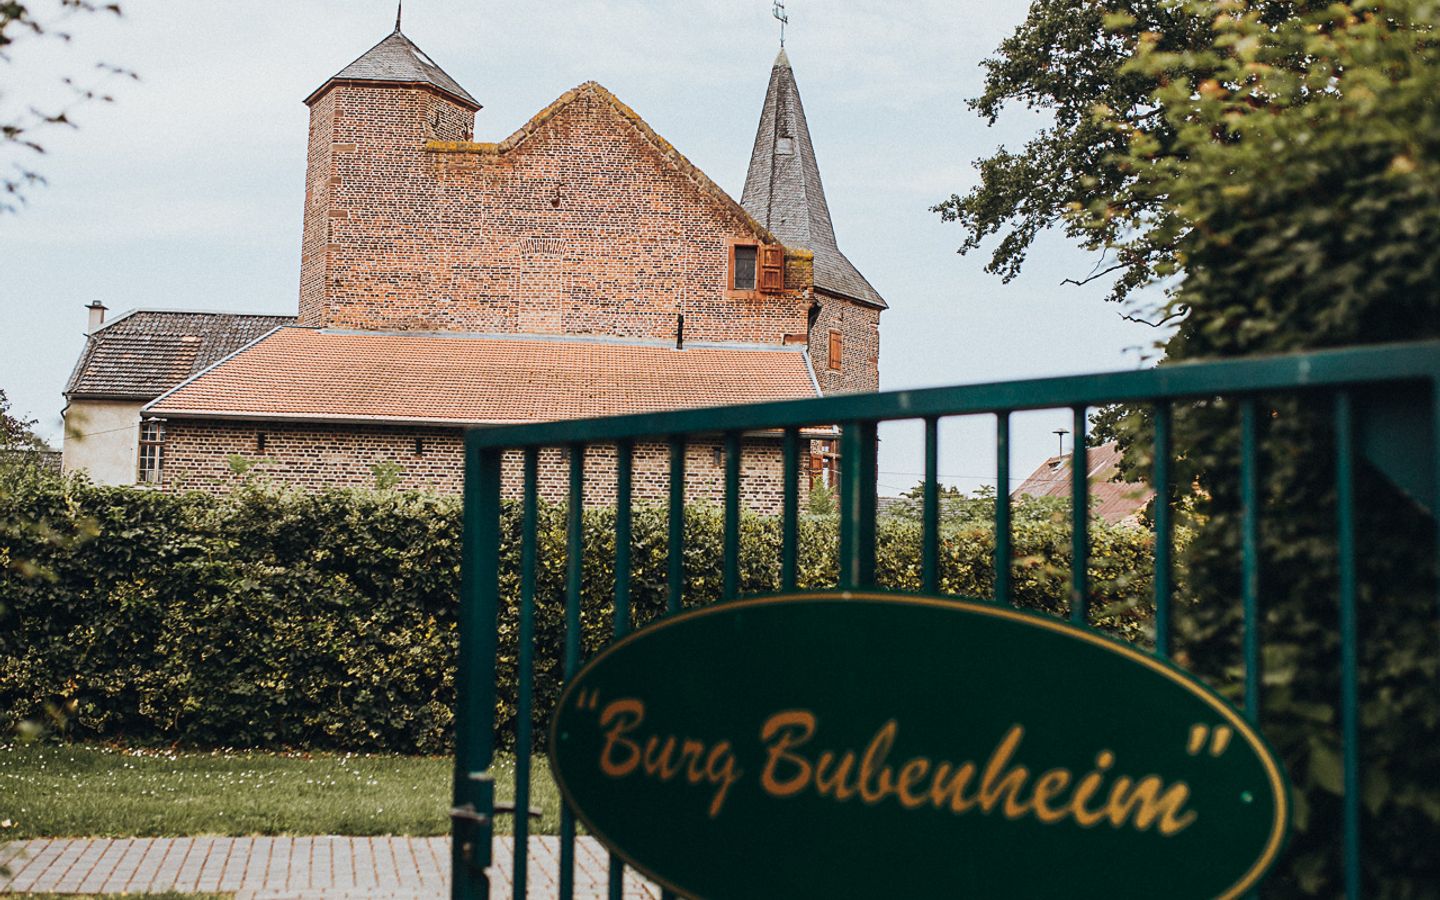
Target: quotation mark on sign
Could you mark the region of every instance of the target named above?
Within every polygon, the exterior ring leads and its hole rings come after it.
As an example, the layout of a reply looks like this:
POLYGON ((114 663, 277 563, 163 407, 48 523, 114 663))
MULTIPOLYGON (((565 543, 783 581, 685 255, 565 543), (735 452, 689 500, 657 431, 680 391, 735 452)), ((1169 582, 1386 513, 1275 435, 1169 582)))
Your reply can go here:
POLYGON ((576 696, 576 708, 593 710, 598 708, 599 698, 599 689, 581 689, 576 696))
POLYGON ((1208 725, 1198 724, 1191 727, 1187 749, 1188 755, 1195 756, 1205 750, 1208 742, 1210 755, 1216 757, 1222 755, 1228 747, 1234 731, 1229 726, 1223 725, 1216 726, 1213 730, 1208 725))

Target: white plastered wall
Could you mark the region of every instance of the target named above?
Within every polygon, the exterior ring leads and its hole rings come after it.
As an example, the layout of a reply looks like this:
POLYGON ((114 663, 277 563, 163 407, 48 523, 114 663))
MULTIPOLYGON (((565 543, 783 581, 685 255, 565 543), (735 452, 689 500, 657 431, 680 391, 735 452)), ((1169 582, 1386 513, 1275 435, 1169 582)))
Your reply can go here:
POLYGON ((62 459, 64 473, 83 471, 96 483, 112 485, 134 484, 136 480, 138 433, 142 401, 73 401, 65 412, 65 430, 62 459))

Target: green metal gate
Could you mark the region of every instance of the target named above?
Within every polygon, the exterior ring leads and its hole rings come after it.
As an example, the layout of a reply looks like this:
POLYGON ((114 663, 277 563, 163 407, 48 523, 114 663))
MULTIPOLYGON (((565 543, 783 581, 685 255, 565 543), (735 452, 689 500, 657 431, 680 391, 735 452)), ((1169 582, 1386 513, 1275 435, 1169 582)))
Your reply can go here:
MULTIPOLYGON (((921 583, 925 593, 938 591, 940 531, 938 466, 939 422, 950 416, 992 416, 995 426, 997 497, 995 513, 994 603, 1011 603, 1010 434, 1012 412, 1065 408, 1073 411, 1074 471, 1086 471, 1087 413, 1110 403, 1150 409, 1156 453, 1152 479, 1159 498, 1169 497, 1173 471, 1172 416, 1180 405, 1224 399, 1238 410, 1242 640, 1245 713, 1261 727, 1260 526, 1265 513, 1257 493, 1258 427, 1267 401, 1298 395, 1327 404, 1332 415, 1336 501, 1334 536, 1339 565, 1340 733, 1343 749, 1343 834, 1345 891, 1352 898, 1361 896, 1361 776, 1355 492, 1357 466, 1371 463, 1434 514, 1440 488, 1440 343, 1420 343, 1171 366, 1149 370, 471 430, 467 435, 465 506, 453 821, 454 898, 488 898, 494 817, 514 812, 513 896, 526 897, 533 697, 534 626, 540 450, 557 447, 569 452, 565 610, 564 675, 568 680, 581 666, 580 614, 585 447, 603 445, 617 448, 613 613, 616 638, 630 629, 633 448, 638 440, 666 442, 670 448, 668 610, 680 610, 683 590, 685 448, 688 440, 721 438, 724 450, 722 601, 740 594, 741 436, 764 431, 783 435, 784 480, 780 550, 780 589, 795 589, 803 428, 838 427, 840 447, 839 588, 875 586, 877 427, 882 421, 922 420, 925 458, 921 583), (519 624, 514 652, 518 669, 515 804, 496 804, 491 769, 495 756, 497 628, 503 596, 501 572, 502 460, 523 459, 520 493, 521 544, 518 591, 519 624)), ((1090 627, 1089 483, 1072 477, 1070 619, 1076 625, 1090 627)), ((1167 502, 1155 503, 1155 655, 1169 656, 1173 589, 1173 514, 1167 502)), ((574 894, 575 818, 567 808, 560 822, 558 897, 574 894)), ((621 896, 622 866, 612 857, 609 895, 621 896)), ((1430 560, 1440 560, 1440 547, 1430 547, 1430 560)))

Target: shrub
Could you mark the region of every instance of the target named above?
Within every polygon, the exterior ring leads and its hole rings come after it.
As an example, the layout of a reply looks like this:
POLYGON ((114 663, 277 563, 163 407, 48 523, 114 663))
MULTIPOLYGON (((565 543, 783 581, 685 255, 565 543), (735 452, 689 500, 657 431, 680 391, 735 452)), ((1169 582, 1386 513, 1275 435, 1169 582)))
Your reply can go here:
MULTIPOLYGON (((67 736, 155 744, 439 753, 450 752, 460 544, 458 500, 390 491, 305 494, 249 486, 226 498, 91 485, 84 481, 0 473, 0 524, 25 519, 40 527, 0 529, 0 557, 33 560, 46 577, 23 577, 11 568, 0 571, 0 706, 7 728, 52 708, 67 710, 67 736)), ((1151 543, 1148 533, 1096 523, 1092 572, 1104 628, 1139 640, 1147 620, 1151 543)), ((536 621, 536 735, 558 695, 564 630, 565 515, 562 507, 544 504, 539 511, 536 621)), ((1015 597, 1026 608, 1063 612, 1068 582, 1068 531, 1062 509, 1017 515, 1015 597)), ((587 656, 605 645, 613 632, 614 510, 601 507, 585 511, 582 643, 587 656)), ((638 506, 633 514, 632 623, 640 626, 665 612, 668 519, 664 507, 638 506)), ((503 511, 498 733, 505 742, 514 731, 520 511, 509 504, 503 511)), ((989 597, 993 538, 988 520, 978 517, 946 523, 941 550, 942 591, 989 597)), ((686 606, 709 604, 719 597, 724 517, 715 506, 696 504, 686 509, 686 606)), ((746 515, 741 524, 741 589, 750 594, 778 589, 780 529, 777 519, 746 515)), ((920 584, 920 526, 904 519, 882 519, 878 535, 878 580, 882 586, 915 590, 920 584)), ((807 515, 800 520, 799 584, 808 588, 832 587, 838 576, 836 517, 807 515)))

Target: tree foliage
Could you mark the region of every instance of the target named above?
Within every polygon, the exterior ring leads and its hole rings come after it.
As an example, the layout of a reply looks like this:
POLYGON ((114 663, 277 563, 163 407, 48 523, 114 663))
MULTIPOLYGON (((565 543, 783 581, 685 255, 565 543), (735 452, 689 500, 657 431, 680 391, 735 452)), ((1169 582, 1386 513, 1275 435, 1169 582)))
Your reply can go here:
POLYGON ((34 432, 35 420, 24 418, 12 412, 10 402, 4 391, 0 389, 0 450, 30 449, 43 446, 43 440, 34 432))
MULTIPOLYGON (((1059 223, 1090 247, 1107 249, 1125 267, 1116 296, 1153 278, 1174 277, 1159 309, 1130 308, 1140 317, 1180 322, 1165 348, 1168 362, 1440 336, 1440 41, 1440 6, 1418 0, 1337 3, 1169 2, 1087 4, 1040 1, 991 71, 990 100, 1032 99, 1065 109, 1022 162, 1008 163, 1011 182, 990 175, 953 209, 974 242, 999 228, 1059 223), (1071 81, 1049 79, 1046 57, 1098 59, 1090 68, 1070 66, 1071 81), (1050 165, 1052 158, 1081 160, 1081 166, 1050 165)), ((1332 397, 1258 397, 1263 730, 1283 754, 1296 789, 1297 833, 1265 895, 1334 895, 1340 891, 1340 765, 1334 407, 1332 397)), ((1437 897, 1440 863, 1430 849, 1440 831, 1440 701, 1434 690, 1440 667, 1433 631, 1435 519, 1374 470, 1358 473, 1364 866, 1367 891, 1383 897, 1437 897)), ((1176 501, 1196 526, 1185 556, 1196 600, 1176 617, 1181 659, 1239 701, 1242 674, 1238 401, 1208 400, 1175 408, 1176 501)), ((1148 416, 1110 408, 1096 428, 1126 444, 1131 477, 1150 470, 1148 416)), ((1362 411, 1376 398, 1356 395, 1362 411)))

